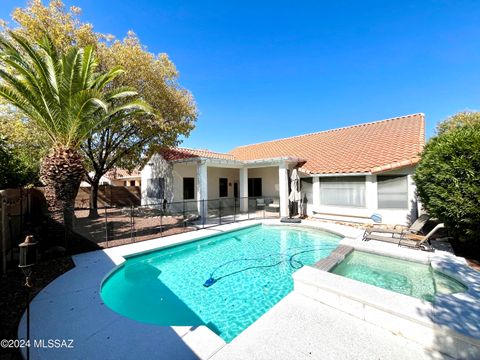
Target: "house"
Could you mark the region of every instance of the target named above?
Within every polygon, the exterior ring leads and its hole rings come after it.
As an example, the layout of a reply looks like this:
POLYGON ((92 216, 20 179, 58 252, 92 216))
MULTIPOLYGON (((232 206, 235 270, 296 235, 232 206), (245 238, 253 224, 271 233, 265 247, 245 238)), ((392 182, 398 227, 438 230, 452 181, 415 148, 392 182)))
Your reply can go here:
MULTIPOLYGON (((100 185, 125 186, 141 186, 141 175, 139 169, 134 169, 131 171, 121 168, 114 168, 109 171, 104 175, 100 179, 100 185)), ((86 181, 82 181, 80 187, 90 187, 90 184, 86 181)), ((88 175, 92 176, 95 174, 91 171, 88 175)))
POLYGON ((221 153, 200 149, 170 148, 154 155, 141 172, 142 205, 184 201, 195 205, 200 215, 204 216, 208 210, 203 200, 239 198, 240 211, 247 211, 248 204, 241 199, 248 197, 278 201, 278 208, 281 216, 288 216, 288 201, 291 170, 296 168, 300 176, 303 201, 307 214, 328 219, 340 219, 359 222, 377 222, 401 224, 408 224, 417 217, 418 205, 412 176, 425 142, 424 114, 414 114, 384 120, 238 147, 227 153, 221 153))

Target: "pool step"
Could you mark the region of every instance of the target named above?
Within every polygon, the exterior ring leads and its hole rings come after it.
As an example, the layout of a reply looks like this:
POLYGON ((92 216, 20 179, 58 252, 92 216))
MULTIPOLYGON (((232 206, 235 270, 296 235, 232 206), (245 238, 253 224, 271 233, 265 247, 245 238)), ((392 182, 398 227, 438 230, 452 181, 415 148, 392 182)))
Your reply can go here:
POLYGON ((319 261, 313 265, 314 268, 325 271, 330 271, 335 265, 344 260, 345 257, 353 251, 353 247, 342 245, 338 245, 332 252, 328 257, 319 261))

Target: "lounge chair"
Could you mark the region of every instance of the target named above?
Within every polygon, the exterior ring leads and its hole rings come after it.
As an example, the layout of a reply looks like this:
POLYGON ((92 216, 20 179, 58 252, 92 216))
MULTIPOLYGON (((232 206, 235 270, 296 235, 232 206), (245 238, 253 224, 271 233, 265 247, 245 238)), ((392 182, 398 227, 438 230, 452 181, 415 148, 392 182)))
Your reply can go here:
POLYGON ((399 237, 392 237, 369 234, 363 239, 367 241, 373 240, 385 242, 394 243, 400 246, 404 246, 416 248, 420 248, 426 250, 430 250, 430 247, 426 244, 435 233, 440 229, 445 227, 443 223, 436 225, 426 236, 415 234, 403 234, 399 237))
POLYGON ((364 235, 364 241, 368 235, 372 233, 387 233, 392 234, 392 237, 395 237, 396 234, 398 237, 405 234, 419 234, 430 218, 431 215, 423 214, 407 229, 403 231, 403 226, 399 225, 395 225, 393 229, 387 229, 378 227, 378 225, 366 229, 364 235))

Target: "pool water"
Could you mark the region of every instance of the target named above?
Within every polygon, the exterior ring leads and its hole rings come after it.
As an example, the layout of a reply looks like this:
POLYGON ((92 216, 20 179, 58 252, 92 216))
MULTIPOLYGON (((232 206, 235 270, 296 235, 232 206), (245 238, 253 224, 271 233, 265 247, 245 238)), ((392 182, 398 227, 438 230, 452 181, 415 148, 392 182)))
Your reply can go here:
POLYGON ((206 325, 226 341, 230 341, 290 292, 294 289, 291 274, 305 264, 312 264, 328 256, 342 237, 318 230, 281 226, 268 226, 258 225, 214 236, 187 244, 173 247, 130 258, 102 283, 101 296, 105 304, 113 310, 127 317, 144 322, 168 326, 187 326, 206 325))
POLYGON ((432 302, 437 294, 448 294, 467 291, 467 289, 463 284, 439 272, 433 270, 430 265, 424 264, 358 251, 353 251, 339 264, 332 269, 331 272, 338 275, 396 292, 432 302))

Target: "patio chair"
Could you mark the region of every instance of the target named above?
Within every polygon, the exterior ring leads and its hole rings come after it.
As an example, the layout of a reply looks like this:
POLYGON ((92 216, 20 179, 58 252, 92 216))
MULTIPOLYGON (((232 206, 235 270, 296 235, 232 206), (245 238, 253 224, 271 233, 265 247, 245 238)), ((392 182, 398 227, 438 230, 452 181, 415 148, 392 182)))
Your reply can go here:
POLYGON ((279 201, 278 199, 274 199, 266 208, 266 210, 270 212, 279 212, 280 210, 280 206, 279 201))
POLYGON ((445 227, 443 223, 436 225, 426 236, 415 234, 403 234, 399 237, 392 237, 376 235, 372 234, 368 234, 365 239, 366 241, 373 240, 397 244, 399 246, 405 246, 415 248, 419 248, 425 250, 430 250, 430 246, 426 244, 435 233, 440 229, 445 227))
POLYGON ((263 210, 266 204, 265 203, 265 199, 261 198, 257 198, 256 201, 256 206, 257 210, 263 210))
POLYGON ((430 215, 426 214, 423 214, 407 229, 405 231, 401 225, 395 225, 393 229, 389 229, 381 228, 374 225, 373 227, 365 229, 363 241, 368 235, 372 233, 385 233, 392 234, 392 237, 395 237, 395 235, 400 236, 404 234, 419 234, 430 218, 430 215))

